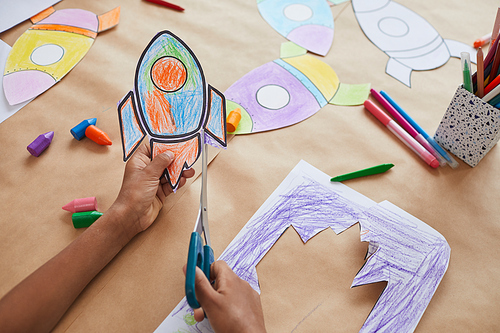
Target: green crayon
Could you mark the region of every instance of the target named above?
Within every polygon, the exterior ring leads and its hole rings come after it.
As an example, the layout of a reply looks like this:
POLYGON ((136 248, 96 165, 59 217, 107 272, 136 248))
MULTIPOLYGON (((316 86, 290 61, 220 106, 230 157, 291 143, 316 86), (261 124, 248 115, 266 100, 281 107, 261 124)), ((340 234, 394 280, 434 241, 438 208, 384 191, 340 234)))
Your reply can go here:
POLYGON ((360 177, 365 176, 377 174, 385 172, 394 166, 395 165, 391 163, 389 164, 383 164, 368 168, 353 172, 338 176, 331 178, 331 181, 336 182, 338 182, 351 179, 360 177))
POLYGON ((99 218, 103 215, 103 213, 96 211, 88 211, 84 212, 80 212, 74 213, 72 215, 72 223, 73 221, 74 228, 85 228, 90 226, 91 225, 99 218))

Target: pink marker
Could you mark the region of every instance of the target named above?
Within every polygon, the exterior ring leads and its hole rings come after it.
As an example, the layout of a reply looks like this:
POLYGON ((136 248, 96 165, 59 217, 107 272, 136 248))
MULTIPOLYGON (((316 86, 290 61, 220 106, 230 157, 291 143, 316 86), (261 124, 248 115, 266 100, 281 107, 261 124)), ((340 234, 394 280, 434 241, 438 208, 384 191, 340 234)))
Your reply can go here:
POLYGON ((443 166, 446 165, 446 160, 440 156, 440 155, 422 135, 414 129, 414 128, 389 102, 384 96, 377 91, 371 88, 370 92, 373 97, 381 104, 411 136, 416 140, 429 152, 438 160, 439 164, 443 166))
POLYGON ((422 159, 429 165, 434 168, 437 168, 439 165, 439 161, 412 137, 402 128, 376 105, 370 100, 366 100, 364 103, 365 108, 371 113, 380 121, 396 136, 411 149, 422 159))
POLYGON ((73 213, 80 212, 93 211, 97 211, 97 202, 95 197, 89 197, 87 198, 75 199, 64 206, 63 205, 62 209, 69 211, 73 213))

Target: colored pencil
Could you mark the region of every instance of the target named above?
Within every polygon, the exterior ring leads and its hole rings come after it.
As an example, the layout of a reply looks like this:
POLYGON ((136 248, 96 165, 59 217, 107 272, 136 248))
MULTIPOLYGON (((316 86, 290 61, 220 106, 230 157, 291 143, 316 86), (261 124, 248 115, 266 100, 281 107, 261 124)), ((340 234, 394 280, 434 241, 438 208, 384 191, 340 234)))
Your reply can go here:
POLYGON ((172 3, 167 2, 162 0, 143 0, 145 1, 153 3, 169 8, 179 11, 184 11, 184 8, 181 7, 172 3))

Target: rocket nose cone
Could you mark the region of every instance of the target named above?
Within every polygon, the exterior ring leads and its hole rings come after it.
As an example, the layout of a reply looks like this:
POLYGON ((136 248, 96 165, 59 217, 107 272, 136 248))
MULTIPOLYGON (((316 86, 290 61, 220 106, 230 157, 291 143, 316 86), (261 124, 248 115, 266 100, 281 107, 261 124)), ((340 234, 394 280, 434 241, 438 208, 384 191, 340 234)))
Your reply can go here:
POLYGON ((317 54, 325 56, 328 52, 331 47, 333 40, 334 30, 328 27, 320 25, 303 25, 293 30, 288 34, 287 38, 291 41, 300 46, 308 50, 317 54))
POLYGON ((44 92, 56 83, 55 79, 50 74, 35 70, 26 70, 24 71, 20 71, 8 74, 3 77, 3 85, 5 96, 10 105, 13 105, 24 102, 33 98, 44 92))

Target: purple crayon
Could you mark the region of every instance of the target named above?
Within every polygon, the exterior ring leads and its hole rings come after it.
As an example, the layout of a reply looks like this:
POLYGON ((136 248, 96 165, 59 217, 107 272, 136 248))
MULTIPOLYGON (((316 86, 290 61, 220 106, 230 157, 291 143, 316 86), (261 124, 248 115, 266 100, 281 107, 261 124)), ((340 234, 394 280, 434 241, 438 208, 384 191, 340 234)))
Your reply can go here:
POLYGON ((51 143, 54 136, 54 133, 55 132, 51 131, 40 135, 32 142, 27 146, 27 149, 33 156, 38 157, 51 143))

